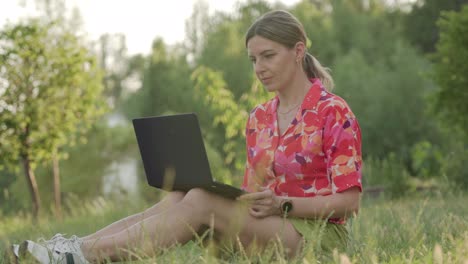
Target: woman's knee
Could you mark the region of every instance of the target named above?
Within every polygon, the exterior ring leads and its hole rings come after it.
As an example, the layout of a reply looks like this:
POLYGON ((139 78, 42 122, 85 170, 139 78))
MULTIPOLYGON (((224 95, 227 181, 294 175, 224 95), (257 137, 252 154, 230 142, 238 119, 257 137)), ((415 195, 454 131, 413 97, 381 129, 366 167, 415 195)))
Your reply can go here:
POLYGON ((214 199, 213 194, 203 189, 199 188, 193 188, 187 192, 182 201, 183 202, 198 210, 202 210, 206 209, 210 207, 209 205, 213 200, 214 199))
POLYGON ((183 200, 185 193, 183 192, 177 191, 173 191, 162 197, 164 198, 151 207, 146 210, 146 213, 156 213, 177 203, 183 200))
POLYGON ((179 191, 172 191, 168 193, 164 199, 170 202, 175 203, 179 202, 183 199, 186 194, 185 192, 179 191))

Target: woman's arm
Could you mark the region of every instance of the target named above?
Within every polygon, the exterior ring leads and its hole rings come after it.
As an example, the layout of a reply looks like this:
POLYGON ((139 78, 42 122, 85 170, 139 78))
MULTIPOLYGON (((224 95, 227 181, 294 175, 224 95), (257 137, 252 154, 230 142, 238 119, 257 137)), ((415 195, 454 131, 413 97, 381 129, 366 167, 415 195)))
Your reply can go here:
POLYGON ((282 202, 287 199, 292 201, 293 208, 287 215, 295 217, 318 219, 325 218, 345 218, 351 216, 359 210, 360 202, 360 192, 358 187, 353 187, 340 193, 337 193, 325 196, 305 197, 288 197, 276 196, 270 189, 265 189, 260 192, 245 194, 239 197, 238 200, 247 202, 250 206, 250 215, 257 217, 265 217, 273 215, 281 215, 281 211, 280 207, 282 202))
POLYGON ((295 197, 277 197, 282 200, 287 199, 292 201, 293 207, 291 211, 287 214, 290 216, 308 218, 347 218, 358 212, 360 205, 360 192, 358 187, 353 187, 340 193, 337 193, 326 196, 317 196, 309 198, 295 197))

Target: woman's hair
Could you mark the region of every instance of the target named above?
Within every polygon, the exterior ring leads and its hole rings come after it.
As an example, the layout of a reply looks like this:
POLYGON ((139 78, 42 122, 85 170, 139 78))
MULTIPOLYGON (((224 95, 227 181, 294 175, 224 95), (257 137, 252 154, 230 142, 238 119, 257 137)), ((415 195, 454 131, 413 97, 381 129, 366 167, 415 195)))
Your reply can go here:
MULTIPOLYGON (((281 10, 271 11, 265 14, 255 21, 248 30, 245 39, 245 45, 247 46, 249 40, 253 37, 257 35, 281 44, 289 48, 294 48, 298 42, 303 42, 306 46, 307 42, 307 37, 303 25, 289 12, 281 10)), ((307 51, 303 61, 303 68, 309 78, 319 78, 328 91, 332 90, 334 86, 333 79, 329 73, 329 69, 322 66, 317 59, 308 52, 307 51)))

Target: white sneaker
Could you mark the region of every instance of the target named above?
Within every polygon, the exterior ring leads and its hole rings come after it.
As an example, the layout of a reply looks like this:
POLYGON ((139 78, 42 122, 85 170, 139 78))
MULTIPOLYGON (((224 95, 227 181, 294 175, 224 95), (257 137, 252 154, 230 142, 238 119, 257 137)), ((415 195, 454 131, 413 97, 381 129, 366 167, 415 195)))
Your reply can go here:
POLYGON ((18 244, 14 244, 10 246, 5 250, 3 258, 3 263, 7 263, 5 264, 11 263, 16 264, 18 263, 19 251, 19 246, 18 244))
POLYGON ((33 261, 31 262, 42 264, 89 264, 89 262, 85 259, 81 250, 77 251, 63 252, 53 251, 48 248, 44 245, 39 244, 32 241, 27 240, 22 243, 19 248, 19 259, 22 260, 33 261))

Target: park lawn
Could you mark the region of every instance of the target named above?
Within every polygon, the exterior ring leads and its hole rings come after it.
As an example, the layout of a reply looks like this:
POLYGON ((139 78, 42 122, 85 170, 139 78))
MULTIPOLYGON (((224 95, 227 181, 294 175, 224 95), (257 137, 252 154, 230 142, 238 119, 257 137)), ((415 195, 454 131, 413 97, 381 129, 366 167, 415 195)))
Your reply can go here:
MULTIPOLYGON (((347 252, 336 252, 325 262, 338 263, 468 263, 468 194, 448 194, 443 196, 439 194, 432 194, 427 197, 413 196, 396 200, 374 199, 363 199, 360 214, 349 223, 351 245, 347 252)), ((61 223, 50 217, 42 217, 37 224, 33 224, 29 216, 24 214, 0 218, 0 255, 4 252, 4 248, 10 243, 18 243, 26 239, 48 238, 58 232, 68 234, 85 235, 120 218, 144 209, 147 205, 142 203, 134 204, 118 202, 107 202, 101 198, 92 202, 82 205, 71 214, 67 214, 61 223)), ((210 246, 202 246, 201 243, 192 242, 184 246, 177 246, 157 256, 149 258, 137 251, 136 255, 142 259, 137 263, 251 263, 255 259, 255 263, 290 263, 282 257, 281 249, 273 246, 268 250, 254 258, 249 258, 242 252, 229 252, 216 256, 216 249, 210 246)), ((297 263, 317 263, 312 246, 307 246, 305 253, 305 257, 300 259, 297 263)), ((2 257, 0 257, 0 264, 5 262, 2 257)))

